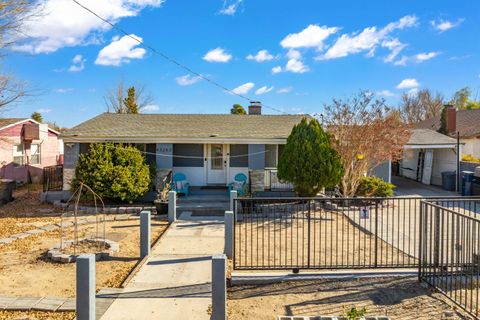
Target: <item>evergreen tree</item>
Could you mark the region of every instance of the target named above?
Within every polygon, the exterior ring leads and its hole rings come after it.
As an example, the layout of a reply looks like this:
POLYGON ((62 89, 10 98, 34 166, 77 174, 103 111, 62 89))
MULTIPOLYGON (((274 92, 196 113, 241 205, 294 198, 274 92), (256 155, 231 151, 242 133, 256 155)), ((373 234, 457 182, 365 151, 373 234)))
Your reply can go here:
POLYGON ((115 200, 132 202, 142 196, 148 191, 150 184, 150 170, 141 152, 135 146, 129 146, 115 145, 111 143, 105 144, 92 144, 89 149, 89 152, 81 155, 75 172, 75 178, 72 182, 72 187, 75 191, 82 182, 91 188, 102 198, 115 200))
POLYGON ((243 115, 247 114, 246 109, 245 111, 244 107, 239 104, 234 104, 231 109, 230 112, 231 114, 238 115, 243 115))
POLYGON ((324 131, 316 119, 312 119, 309 123, 305 117, 299 124, 295 125, 287 140, 287 144, 278 164, 278 177, 293 184, 296 192, 300 196, 316 196, 323 188, 336 186, 340 182, 344 172, 339 155, 331 146, 329 134, 324 131))
POLYGON ((133 86, 128 89, 127 96, 124 100, 123 102, 126 110, 126 113, 134 114, 138 114, 139 112, 138 104, 137 103, 135 97, 135 87, 133 86))
POLYGON ((447 110, 449 106, 448 105, 443 108, 440 118, 440 126, 437 132, 447 135, 449 134, 447 127, 447 110))
POLYGON ((38 112, 33 112, 31 116, 31 120, 32 119, 40 123, 42 123, 43 122, 43 118, 41 114, 38 112))

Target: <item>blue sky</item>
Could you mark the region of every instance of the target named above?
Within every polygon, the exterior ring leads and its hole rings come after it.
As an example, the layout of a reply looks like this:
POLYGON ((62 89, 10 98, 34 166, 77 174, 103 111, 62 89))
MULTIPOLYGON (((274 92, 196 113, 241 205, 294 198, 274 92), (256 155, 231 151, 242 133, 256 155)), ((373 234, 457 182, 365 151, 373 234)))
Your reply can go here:
MULTIPOLYGON (((205 76, 247 96, 288 113, 322 113, 322 105, 334 98, 347 97, 365 88, 384 96, 391 105, 398 106, 400 93, 426 88, 441 92, 448 98, 459 88, 469 85, 475 93, 480 87, 480 1, 296 1, 244 0, 240 1, 206 0, 201 1, 149 0, 77 0, 147 43, 205 76)), ((127 38, 68 0, 43 0, 43 14, 25 26, 23 34, 27 36, 4 58, 4 70, 25 81, 35 94, 6 112, 2 116, 28 116, 34 111, 40 111, 46 120, 70 127, 107 110, 102 97, 121 80, 126 84, 144 85, 155 99, 147 112, 172 113, 227 113, 233 103, 249 104, 242 99, 198 79, 127 38)), ((264 107, 264 113, 279 113, 264 107)))

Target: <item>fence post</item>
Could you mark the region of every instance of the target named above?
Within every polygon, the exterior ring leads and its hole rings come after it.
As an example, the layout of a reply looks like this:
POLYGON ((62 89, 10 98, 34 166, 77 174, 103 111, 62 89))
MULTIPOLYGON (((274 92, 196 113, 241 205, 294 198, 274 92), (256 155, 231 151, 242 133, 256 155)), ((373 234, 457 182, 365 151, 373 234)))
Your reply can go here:
POLYGON ((232 258, 233 254, 234 229, 234 215, 233 211, 225 211, 225 217, 224 215, 225 225, 225 237, 224 244, 225 242, 224 251, 225 255, 229 258, 232 258))
POLYGON ((231 190, 230 193, 230 211, 234 212, 234 202, 238 195, 237 191, 235 190, 231 190))
POLYGON ((142 259, 150 254, 151 229, 151 225, 150 221, 151 217, 151 212, 149 211, 143 211, 141 212, 140 213, 140 258, 142 259))
POLYGON ((375 203, 375 242, 374 261, 374 266, 377 267, 378 263, 378 236, 379 238, 378 231, 378 201, 380 200, 376 200, 375 203))
POLYGON ((307 264, 308 268, 310 268, 310 264, 311 252, 310 254, 311 248, 311 200, 308 200, 308 205, 307 222, 308 220, 307 229, 308 236, 307 253, 307 264))
POLYGON ((439 251, 440 243, 440 208, 436 206, 435 211, 435 226, 434 251, 434 264, 435 268, 438 268, 439 264, 439 259, 440 249, 439 251))
POLYGON ((96 315, 95 302, 96 283, 95 280, 95 254, 80 254, 76 260, 76 316, 78 320, 95 320, 96 315))
POLYGON ((418 257, 418 281, 421 282, 422 278, 422 270, 423 250, 423 227, 426 204, 423 200, 420 200, 420 209, 419 214, 420 218, 419 223, 419 236, 418 257))
POLYGON ((174 191, 169 191, 168 198, 168 219, 169 223, 172 223, 176 221, 176 192, 174 191))
POLYGON ((211 320, 226 320, 226 256, 223 254, 220 254, 212 256, 212 313, 211 320))

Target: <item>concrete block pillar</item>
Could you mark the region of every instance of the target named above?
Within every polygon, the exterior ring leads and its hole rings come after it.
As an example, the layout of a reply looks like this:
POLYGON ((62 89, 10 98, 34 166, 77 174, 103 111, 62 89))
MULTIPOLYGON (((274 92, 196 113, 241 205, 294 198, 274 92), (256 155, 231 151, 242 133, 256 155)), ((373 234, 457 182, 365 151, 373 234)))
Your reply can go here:
POLYGON ((226 303, 227 299, 226 290, 226 256, 223 254, 219 254, 212 257, 212 313, 211 320, 226 320, 226 303))
POLYGON ((234 211, 234 202, 235 200, 238 196, 238 192, 235 190, 231 190, 230 193, 230 211, 234 211))
POLYGON ((147 256, 150 255, 151 241, 151 212, 149 211, 143 211, 141 212, 140 213, 140 258, 142 259, 147 256))
POLYGON ((229 258, 233 258, 234 233, 234 215, 233 211, 225 211, 224 219, 225 223, 225 230, 224 228, 225 233, 224 246, 225 244, 224 251, 225 255, 229 258))
POLYGON ((176 192, 174 191, 169 191, 168 198, 168 219, 169 223, 172 223, 176 221, 176 192))
POLYGON ((96 285, 95 266, 95 254, 80 254, 76 260, 76 319, 81 320, 95 320, 96 315, 95 302, 96 285))

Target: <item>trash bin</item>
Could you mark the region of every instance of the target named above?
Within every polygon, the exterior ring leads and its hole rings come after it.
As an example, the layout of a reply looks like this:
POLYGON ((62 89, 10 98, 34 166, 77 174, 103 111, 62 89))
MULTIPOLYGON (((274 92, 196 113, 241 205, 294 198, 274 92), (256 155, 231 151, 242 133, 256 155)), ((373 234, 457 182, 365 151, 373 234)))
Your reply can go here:
POLYGON ((451 191, 455 191, 456 181, 456 172, 454 171, 446 171, 441 173, 442 175, 442 186, 444 190, 451 191))
POLYGON ((462 196, 471 196, 472 194, 472 184, 474 177, 474 172, 470 171, 462 171, 462 175, 461 173, 462 179, 462 186, 461 190, 462 196))

